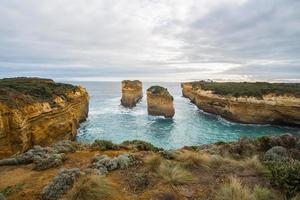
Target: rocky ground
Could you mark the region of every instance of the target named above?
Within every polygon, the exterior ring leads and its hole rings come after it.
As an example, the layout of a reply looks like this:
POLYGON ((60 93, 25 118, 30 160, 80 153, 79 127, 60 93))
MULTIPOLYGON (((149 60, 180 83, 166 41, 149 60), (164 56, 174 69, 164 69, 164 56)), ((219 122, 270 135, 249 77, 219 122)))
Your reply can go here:
POLYGON ((214 144, 188 147, 176 150, 165 150, 157 148, 148 143, 140 141, 128 141, 121 144, 114 144, 108 141, 97 140, 92 144, 81 144, 69 141, 63 141, 48 147, 36 146, 23 154, 12 157, 8 159, 0 160, 0 199, 23 199, 29 200, 33 199, 52 200, 57 199, 88 200, 92 199, 139 200, 203 200, 217 199, 224 200, 237 200, 300 199, 300 141, 299 137, 287 134, 282 136, 264 137, 253 140, 243 138, 236 142, 227 143, 219 142, 214 144))

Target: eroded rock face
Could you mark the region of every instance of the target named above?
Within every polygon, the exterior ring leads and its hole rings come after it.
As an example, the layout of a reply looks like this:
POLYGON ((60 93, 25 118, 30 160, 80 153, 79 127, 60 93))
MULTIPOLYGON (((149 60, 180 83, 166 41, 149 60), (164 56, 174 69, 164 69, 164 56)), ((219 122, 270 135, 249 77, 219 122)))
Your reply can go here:
POLYGON ((75 139, 80 122, 84 121, 88 115, 89 96, 86 90, 80 86, 74 86, 66 84, 59 84, 47 79, 29 78, 18 78, 14 79, 0 79, 0 109, 0 159, 15 154, 22 153, 36 145, 40 145, 45 146, 61 140, 71 140, 75 139))
POLYGON ((142 82, 141 82, 137 80, 132 81, 128 80, 124 80, 123 82, 122 80, 122 96, 121 103, 124 107, 128 107, 131 108, 135 106, 143 96, 142 87, 142 82))
POLYGON ((160 86, 151 86, 147 91, 147 98, 148 110, 148 114, 153 115, 159 116, 163 116, 166 118, 171 118, 174 116, 175 112, 173 102, 173 96, 171 95, 170 94, 167 89, 160 86))
POLYGON ((206 112, 213 113, 221 116, 227 119, 234 121, 243 123, 258 124, 282 124, 296 126, 300 126, 300 98, 295 95, 289 94, 276 94, 272 93, 266 94, 261 97, 247 96, 241 96, 237 97, 230 95, 225 95, 215 94, 214 91, 201 89, 201 87, 196 87, 191 83, 182 83, 182 90, 183 96, 190 99, 193 103, 206 112))

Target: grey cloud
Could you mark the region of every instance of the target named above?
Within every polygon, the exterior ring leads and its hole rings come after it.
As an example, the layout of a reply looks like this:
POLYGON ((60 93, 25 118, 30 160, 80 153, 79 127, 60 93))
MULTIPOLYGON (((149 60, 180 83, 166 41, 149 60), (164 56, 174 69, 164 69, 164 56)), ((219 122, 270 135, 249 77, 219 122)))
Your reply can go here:
POLYGON ((85 1, 81 0, 39 1, 30 0, 21 2, 16 0, 0 0, 0 77, 26 75, 30 76, 73 77, 105 76, 110 77, 136 76, 167 77, 172 74, 183 79, 202 79, 201 74, 206 74, 205 78, 213 78, 220 75, 248 75, 254 78, 262 78, 260 70, 268 70, 270 79, 287 78, 300 79, 299 71, 300 57, 300 2, 296 0, 223 0, 205 1, 195 0, 179 1, 165 0, 161 1, 141 0, 105 0, 101 1, 95 0, 85 1))

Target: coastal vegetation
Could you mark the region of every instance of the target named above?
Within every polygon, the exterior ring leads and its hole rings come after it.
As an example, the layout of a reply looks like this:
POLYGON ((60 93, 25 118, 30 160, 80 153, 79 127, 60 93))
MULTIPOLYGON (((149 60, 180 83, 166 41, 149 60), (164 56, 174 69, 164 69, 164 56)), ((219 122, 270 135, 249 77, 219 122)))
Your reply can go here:
POLYGON ((8 78, 0 79, 0 102, 4 103, 12 107, 20 107, 20 106, 32 103, 49 101, 50 102, 57 96, 67 99, 66 93, 73 92, 77 87, 69 84, 56 83, 50 79, 34 78, 26 78, 20 77, 18 78, 8 78))
POLYGON ((194 88, 200 88, 204 90, 209 90, 213 91, 213 93, 221 95, 230 95, 235 97, 246 96, 251 97, 249 96, 257 97, 261 98, 264 95, 270 94, 281 95, 287 94, 288 95, 292 95, 298 97, 300 97, 300 83, 280 83, 258 82, 222 82, 202 81, 198 81, 194 82, 190 82, 194 88))
MULTIPOLYGON (((17 166, 0 166, 0 190, 7 199, 41 199, 46 200, 51 199, 70 199, 74 200, 97 199, 123 199, 128 200, 137 199, 141 200, 152 199, 156 200, 171 199, 185 200, 194 199, 243 200, 265 200, 269 199, 280 200, 297 200, 300 189, 299 179, 300 137, 288 134, 278 136, 266 136, 256 139, 243 138, 235 142, 218 142, 214 144, 195 146, 174 150, 166 150, 157 148, 149 143, 141 141, 127 141, 120 144, 115 144, 110 141, 98 140, 91 144, 78 143, 65 141, 45 148, 44 155, 37 160, 47 166, 39 169, 27 162, 13 164, 17 166), (48 165, 49 158, 53 157, 53 153, 64 153, 66 159, 61 160, 57 165, 48 165), (278 146, 285 150, 286 154, 281 155, 282 151, 278 151, 278 146), (18 174, 18 178, 14 179, 9 176, 13 174, 18 174)), ((40 156, 42 151, 31 151, 33 158, 40 156)), ((16 157, 19 159, 28 157, 28 153, 16 157)))

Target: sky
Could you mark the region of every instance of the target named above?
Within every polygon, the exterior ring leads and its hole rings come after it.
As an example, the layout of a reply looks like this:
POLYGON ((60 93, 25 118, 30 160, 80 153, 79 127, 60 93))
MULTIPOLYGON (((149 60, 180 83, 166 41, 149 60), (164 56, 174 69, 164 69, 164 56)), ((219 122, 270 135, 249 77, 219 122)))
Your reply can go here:
POLYGON ((266 81, 279 81, 300 82, 300 0, 294 0, 87 0, 0 0, 0 78, 22 76, 48 77, 57 80, 96 81, 118 81, 124 79, 139 79, 145 81, 181 81, 207 79, 219 80, 266 81))

